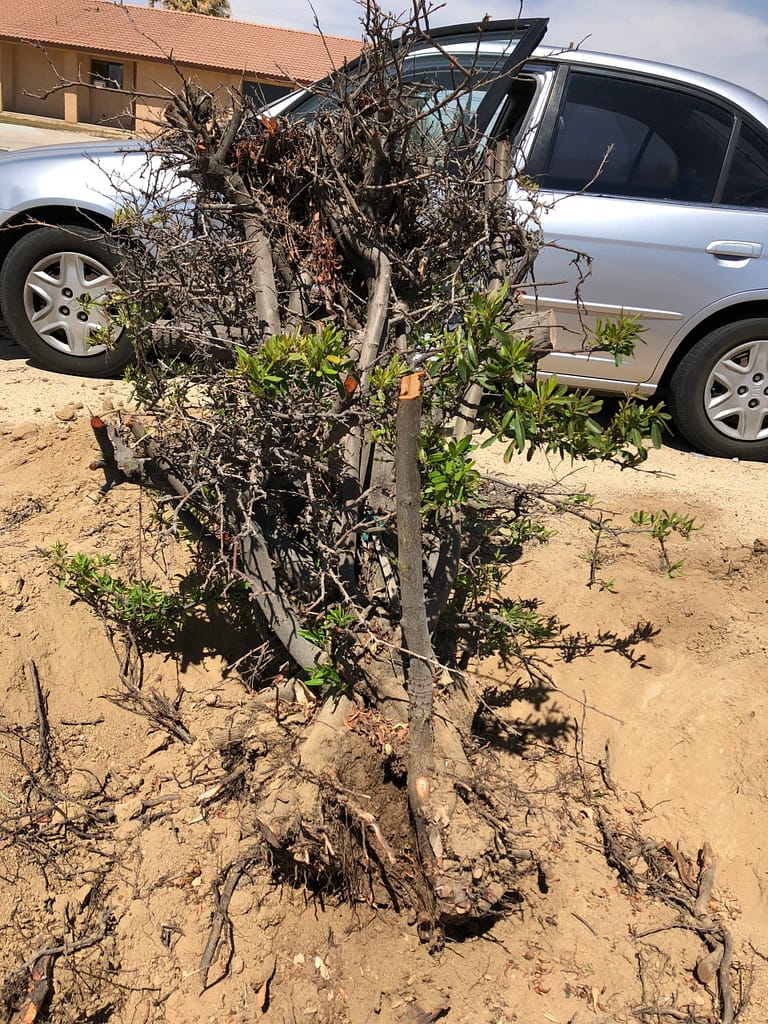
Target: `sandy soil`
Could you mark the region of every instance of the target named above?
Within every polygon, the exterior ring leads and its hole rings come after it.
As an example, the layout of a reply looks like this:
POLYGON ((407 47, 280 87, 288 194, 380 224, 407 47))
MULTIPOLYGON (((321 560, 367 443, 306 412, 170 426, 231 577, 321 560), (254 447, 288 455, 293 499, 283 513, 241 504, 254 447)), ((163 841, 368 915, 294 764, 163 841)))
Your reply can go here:
MULTIPOLYGON (((250 713, 253 697, 204 645, 146 662, 146 687, 176 702, 193 742, 169 742, 138 715, 105 699, 119 686, 116 660, 99 620, 52 581, 44 552, 59 540, 85 552, 110 551, 131 575, 150 564, 141 539, 149 510, 130 487, 100 497, 87 411, 108 412, 129 399, 124 384, 90 383, 35 371, 13 348, 0 356, 0 663, 0 935, 0 1019, 19 1020, 30 972, 16 969, 46 947, 86 942, 55 959, 52 1021, 298 1022, 445 1021, 468 1024, 708 1021, 711 995, 693 974, 702 946, 676 924, 676 913, 642 894, 630 894, 606 861, 594 822, 596 800, 637 831, 692 856, 708 841, 716 858, 716 888, 710 909, 735 935, 733 993, 752 982, 741 1021, 762 1024, 768 1015, 768 885, 763 861, 768 830, 768 533, 768 465, 712 460, 672 446, 652 454, 645 469, 635 474, 604 466, 570 467, 538 458, 526 465, 487 460, 486 471, 524 483, 567 477, 568 489, 587 488, 623 527, 633 509, 673 509, 702 525, 687 542, 673 536, 669 556, 686 560, 682 572, 668 579, 661 570, 658 545, 637 534, 606 543, 599 575, 616 591, 587 586, 593 537, 585 523, 552 515, 550 543, 527 546, 506 581, 509 595, 533 600, 564 624, 563 640, 547 652, 556 689, 537 707, 524 701, 501 710, 513 735, 527 729, 539 739, 522 757, 511 743, 496 750, 531 804, 531 825, 551 864, 546 887, 523 878, 517 904, 505 920, 430 957, 408 916, 375 904, 349 907, 340 894, 307 894, 300 884, 275 883, 267 863, 257 858, 240 881, 230 905, 232 932, 228 975, 200 994, 199 964, 217 908, 214 886, 225 868, 254 843, 245 799, 211 795, 225 770, 210 741, 211 733, 250 713), (53 761, 46 804, 28 774, 39 771, 38 722, 29 669, 33 661, 48 699, 53 761), (571 767, 604 759, 607 741, 615 789, 580 795, 571 767)), ((293 708, 286 729, 300 725, 307 709, 293 708)), ((509 683, 520 673, 482 665, 509 683)))

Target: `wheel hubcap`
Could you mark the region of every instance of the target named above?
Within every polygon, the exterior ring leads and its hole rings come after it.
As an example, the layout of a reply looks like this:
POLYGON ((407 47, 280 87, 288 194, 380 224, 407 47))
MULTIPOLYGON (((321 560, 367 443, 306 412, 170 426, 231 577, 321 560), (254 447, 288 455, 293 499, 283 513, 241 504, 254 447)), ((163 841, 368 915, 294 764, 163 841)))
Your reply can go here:
POLYGON ((705 393, 705 410, 712 425, 723 435, 741 441, 755 441, 768 439, 768 338, 746 342, 732 349, 715 364, 708 378, 705 393))
POLYGON ((99 338, 110 326, 103 308, 103 301, 114 288, 114 279, 111 271, 97 260, 76 252, 58 252, 45 257, 30 270, 24 285, 24 304, 27 316, 32 326, 45 343, 55 350, 78 357, 88 357, 104 353, 107 347, 99 338))

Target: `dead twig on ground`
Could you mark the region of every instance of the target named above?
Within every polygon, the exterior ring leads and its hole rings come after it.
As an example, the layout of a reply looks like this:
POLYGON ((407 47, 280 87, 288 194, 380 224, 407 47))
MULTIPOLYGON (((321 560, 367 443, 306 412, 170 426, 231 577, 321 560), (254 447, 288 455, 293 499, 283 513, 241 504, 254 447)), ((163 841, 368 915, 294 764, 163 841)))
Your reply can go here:
POLYGON ((689 1012, 669 1007, 663 1007, 655 1005, 649 1005, 636 1008, 632 1012, 639 1017, 646 1017, 650 1020, 654 1020, 658 1021, 662 1018, 668 1018, 672 1020, 684 1022, 684 1024, 709 1024, 710 1018, 705 1018, 698 1016, 694 1016, 689 1012))
POLYGON ((112 909, 107 909, 101 915, 98 928, 93 932, 81 938, 68 942, 63 942, 39 949, 27 960, 7 973, 4 979, 4 985, 16 975, 37 965, 46 958, 56 959, 61 956, 73 954, 96 945, 104 939, 109 933, 114 921, 112 909))
POLYGON ((124 689, 107 695, 105 699, 118 706, 126 709, 147 719, 157 728, 163 729, 171 736, 186 744, 193 743, 194 737, 184 725, 177 707, 160 691, 151 689, 144 693, 124 679, 124 689))
POLYGON ((223 873, 222 878, 212 883, 212 889, 216 905, 207 942, 200 961, 200 970, 203 992, 208 986, 208 976, 211 968, 217 957, 222 939, 222 933, 226 930, 229 947, 229 954, 221 976, 215 980, 220 981, 226 976, 233 951, 232 925, 228 913, 228 908, 233 894, 242 876, 253 861, 259 857, 260 847, 255 847, 229 865, 223 873))
POLYGON ((571 911, 571 915, 588 929, 596 938, 598 934, 594 927, 583 917, 574 911, 571 911))
POLYGON ((153 688, 143 691, 143 659, 141 651, 132 634, 127 630, 118 636, 125 646, 123 652, 119 652, 116 633, 104 620, 107 636, 118 663, 118 671, 122 688, 104 696, 110 702, 145 718, 157 728, 165 731, 171 736, 186 744, 193 743, 195 738, 185 726, 178 709, 183 693, 180 689, 174 702, 161 692, 153 688))
POLYGON ((42 689, 37 668, 34 661, 27 661, 27 669, 33 689, 38 725, 39 768, 42 773, 47 775, 49 770, 51 758, 50 745, 50 731, 47 708, 47 701, 42 689))

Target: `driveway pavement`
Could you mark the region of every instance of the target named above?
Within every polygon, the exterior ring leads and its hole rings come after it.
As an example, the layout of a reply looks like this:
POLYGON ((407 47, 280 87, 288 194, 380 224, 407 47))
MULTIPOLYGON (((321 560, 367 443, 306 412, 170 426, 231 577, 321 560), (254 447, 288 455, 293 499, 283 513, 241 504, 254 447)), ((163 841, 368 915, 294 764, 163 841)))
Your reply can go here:
POLYGON ((104 137, 104 133, 74 130, 58 127, 41 127, 37 121, 34 125, 11 122, 7 122, 0 120, 0 151, 15 150, 55 144, 83 142, 104 137))

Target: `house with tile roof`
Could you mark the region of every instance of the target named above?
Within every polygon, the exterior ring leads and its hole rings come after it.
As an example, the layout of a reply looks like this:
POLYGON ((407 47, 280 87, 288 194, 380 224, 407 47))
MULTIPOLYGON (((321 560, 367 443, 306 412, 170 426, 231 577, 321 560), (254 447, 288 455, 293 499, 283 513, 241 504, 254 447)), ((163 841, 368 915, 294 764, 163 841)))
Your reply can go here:
POLYGON ((160 121, 162 111, 183 78, 194 80, 224 100, 229 88, 269 101, 298 86, 317 80, 359 52, 360 41, 227 19, 100 0, 0 0, 0 111, 55 118, 71 123, 101 124, 149 134, 160 121))

